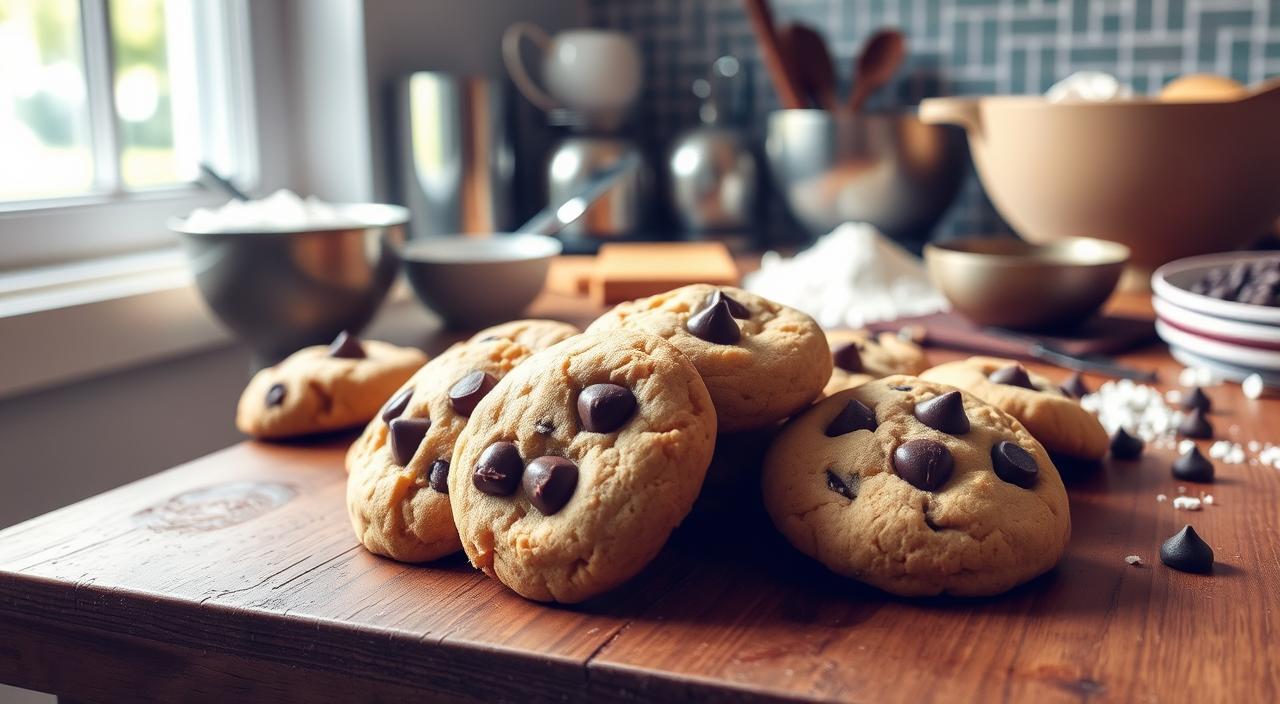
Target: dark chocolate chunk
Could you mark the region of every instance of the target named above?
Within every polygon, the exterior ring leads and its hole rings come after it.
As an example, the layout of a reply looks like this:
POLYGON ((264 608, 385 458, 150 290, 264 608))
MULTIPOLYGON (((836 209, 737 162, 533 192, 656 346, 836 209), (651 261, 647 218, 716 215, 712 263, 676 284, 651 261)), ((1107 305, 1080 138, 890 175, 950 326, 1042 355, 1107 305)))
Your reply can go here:
POLYGON ((1184 409, 1191 410, 1198 409, 1202 411, 1207 412, 1211 410, 1211 402, 1208 396, 1203 392, 1202 388, 1197 386, 1192 388, 1184 394, 1181 405, 1184 409))
POLYGON ((475 370, 465 375, 455 383, 449 390, 449 397, 452 408, 461 415, 469 417, 481 400, 490 392, 497 382, 496 378, 486 372, 475 370))
POLYGON ((524 465, 516 445, 511 442, 500 441, 494 443, 484 450, 478 460, 473 473, 473 485, 483 493, 496 496, 508 496, 515 492, 520 483, 524 465))
POLYGON ((1036 390, 1030 379, 1026 370, 1021 364, 1011 364, 1000 368, 991 373, 988 377, 989 380, 995 383, 1014 386, 1034 390, 1036 390))
POLYGON ((535 430, 538 434, 546 436, 546 435, 550 435, 554 432, 555 428, 554 424, 550 421, 544 419, 537 422, 535 426, 535 430))
POLYGON ((1110 449, 1112 456, 1119 460, 1134 460, 1141 456, 1145 445, 1143 440, 1127 432, 1124 428, 1120 426, 1111 438, 1110 449))
POLYGON ((726 300, 722 299, 719 302, 705 308, 691 316, 685 325, 690 333, 699 338, 715 344, 735 344, 741 339, 741 332, 726 300))
POLYGON ((914 409, 914 414, 918 420, 933 429, 953 435, 961 435, 969 432, 971 426, 964 409, 963 400, 960 391, 949 391, 933 398, 917 403, 914 409))
POLYGON ((450 462, 443 459, 437 459, 431 464, 428 480, 429 486, 434 490, 440 493, 448 494, 448 477, 450 462))
POLYGON ((389 430, 390 448, 394 461, 401 466, 407 465, 416 452, 431 424, 430 418, 396 418, 389 423, 389 430))
POLYGON ((557 513, 568 503, 576 488, 579 472, 577 465, 567 458, 556 456, 544 456, 535 459, 525 467, 522 481, 524 490, 532 505, 544 514, 549 515, 557 513))
POLYGON ((894 469, 897 475, 917 488, 927 491, 933 491, 944 485, 952 474, 953 460, 951 453, 942 443, 928 439, 915 439, 902 444, 894 451, 893 458, 894 469))
POLYGON ((744 305, 726 294, 722 290, 716 289, 706 300, 704 304, 704 309, 716 305, 722 301, 726 302, 732 317, 739 319, 749 319, 751 316, 749 309, 744 305))
POLYGON ((367 356, 358 338, 344 329, 331 344, 328 351, 328 355, 333 358, 354 359, 363 359, 367 356))
POLYGON ((1213 481, 1215 469, 1213 463, 1202 454, 1197 447, 1192 446, 1174 461, 1171 468, 1173 477, 1181 480, 1195 482, 1208 483, 1213 481))
POLYGON ((1184 525, 1183 529, 1163 543, 1160 550, 1160 558, 1165 565, 1180 571, 1194 573, 1210 573, 1214 563, 1214 554, 1212 548, 1200 538, 1191 525, 1184 525))
POLYGON ((858 373, 864 370, 860 354, 860 344, 852 342, 847 342, 839 345, 832 349, 832 356, 834 365, 842 370, 853 373, 858 373))
POLYGON ((1207 439, 1212 438, 1214 434, 1212 426, 1207 419, 1203 410, 1198 408, 1195 408, 1185 415, 1178 428, 1178 433, 1188 438, 1207 439))
POLYGON ((994 446, 991 453, 994 471, 999 478, 1006 482, 1028 489, 1034 486, 1038 477, 1038 464, 1030 453, 1015 443, 1007 441, 1001 441, 994 446))
POLYGON ((856 494, 847 483, 831 470, 829 468, 826 472, 827 488, 837 493, 850 500, 856 498, 856 494))
POLYGON ((610 383, 588 385, 578 396, 577 409, 582 426, 587 432, 609 433, 621 427, 635 412, 637 403, 634 393, 626 387, 610 383))
POLYGON ((1081 374, 1077 372, 1071 375, 1060 387, 1063 392, 1069 396, 1079 399, 1091 392, 1085 383, 1081 374))
POLYGON ((286 397, 286 388, 283 384, 275 383, 268 389, 265 400, 268 407, 273 407, 281 405, 286 397))
POLYGON ((385 405, 381 414, 381 418, 384 422, 389 423, 403 414, 413 395, 413 387, 409 387, 404 389, 389 400, 385 405))
POLYGON ((859 430, 868 430, 873 431, 879 426, 873 410, 857 399, 851 399, 827 426, 825 433, 828 437, 835 437, 859 430))

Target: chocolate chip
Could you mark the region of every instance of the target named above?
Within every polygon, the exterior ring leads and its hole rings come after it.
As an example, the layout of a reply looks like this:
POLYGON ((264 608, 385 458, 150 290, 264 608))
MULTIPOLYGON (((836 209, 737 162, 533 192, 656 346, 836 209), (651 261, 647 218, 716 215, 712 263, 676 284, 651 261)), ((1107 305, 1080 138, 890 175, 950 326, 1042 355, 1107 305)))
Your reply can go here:
POLYGON ((1160 559, 1167 566, 1180 571, 1194 573, 1207 573, 1211 571, 1214 563, 1214 554, 1212 548, 1200 538, 1191 525, 1184 525, 1183 529, 1163 543, 1160 550, 1160 559))
POLYGON ((873 410, 857 399, 851 399, 827 426, 825 433, 827 437, 835 437, 859 430, 868 430, 873 431, 879 426, 873 410))
POLYGON ((610 433, 622 426, 634 413, 637 406, 637 401, 632 391, 625 387, 610 383, 588 385, 579 395, 577 402, 577 411, 583 427, 587 432, 610 433))
POLYGON ((953 459, 949 450, 941 443, 928 439, 915 439, 902 444, 894 451, 893 458, 894 469, 897 475, 917 488, 927 491, 933 491, 944 485, 951 475, 953 468, 953 459))
POLYGON ((473 473, 473 485, 483 493, 496 496, 507 496, 513 494, 520 483, 524 465, 515 443, 499 441, 492 444, 481 454, 473 473))
POLYGON ((1011 364, 1000 368, 991 373, 988 377, 989 380, 995 383, 1019 387, 1032 390, 1036 390, 1030 379, 1026 369, 1019 364, 1011 364))
POLYGON ((399 417, 403 414, 409 403, 413 394, 413 388, 409 387, 404 389, 389 400, 385 405, 381 414, 381 418, 384 422, 389 423, 394 419, 399 417))
POLYGON ((856 373, 862 372, 864 369, 859 351, 860 347, 857 343, 847 342, 839 345, 832 349, 832 356, 835 366, 847 372, 856 373))
POLYGON ((994 446, 991 453, 995 474, 1004 481, 1023 488, 1029 489, 1034 486, 1038 477, 1038 464, 1030 453, 1015 443, 1007 441, 1001 441, 994 446))
POLYGON ((522 481, 525 493, 533 506, 546 515, 555 514, 566 505, 576 489, 579 472, 577 465, 567 458, 556 456, 544 456, 535 459, 525 467, 522 481))
POLYGON ((486 372, 475 370, 465 375, 452 385, 448 392, 451 405, 460 415, 469 417, 481 400, 490 392, 497 382, 496 378, 486 372))
POLYGON ((1141 456, 1144 449, 1144 441, 1128 433, 1124 428, 1120 426, 1111 438, 1110 449, 1112 456, 1119 460, 1134 460, 1141 456))
POLYGON ((856 492, 842 479, 829 468, 826 472, 826 480, 828 489, 839 494, 847 499, 852 500, 856 498, 856 492))
POLYGON ((717 289, 705 301, 703 308, 709 308, 723 301, 727 304, 732 317, 739 319, 749 319, 751 316, 749 309, 743 304, 724 293, 722 290, 717 289))
POLYGON ((950 391, 919 403, 914 407, 914 414, 918 420, 933 429, 953 435, 960 435, 970 432, 970 422, 964 410, 963 399, 959 391, 950 391))
POLYGON ((1186 481, 1208 483, 1214 481, 1214 464, 1202 454, 1197 447, 1193 446, 1174 461, 1171 468, 1173 477, 1186 481))
POLYGON ((739 341, 741 337, 741 332, 734 318, 726 299, 720 301, 703 309, 689 318, 686 325, 689 332, 699 338, 715 344, 733 344, 739 341))
POLYGON ((554 433, 555 427, 553 423, 545 419, 537 422, 535 426, 535 430, 538 434, 546 436, 554 433))
POLYGON ((1201 388, 1197 386, 1189 390, 1184 396, 1182 400, 1182 407, 1189 410, 1198 409, 1202 411, 1207 412, 1211 410, 1211 401, 1201 388))
POLYGON ((896 385, 890 387, 891 389, 904 392, 911 391, 913 387, 909 386, 902 386, 896 385))
POLYGON ((1206 417, 1205 413, 1202 409, 1196 408, 1187 413, 1178 427, 1178 433, 1186 437, 1201 439, 1208 439, 1213 437, 1214 433, 1212 426, 1206 417))
POLYGON ((448 461, 443 459, 437 459, 431 465, 428 479, 429 485, 432 489, 440 493, 448 494, 448 474, 450 465, 448 461))
POLYGON ((328 351, 328 355, 333 358, 354 359, 363 359, 367 356, 358 338, 344 329, 331 344, 328 351))
POLYGON ((286 387, 282 384, 276 383, 269 388, 266 395, 266 403, 268 407, 273 407, 281 405, 286 397, 286 387))
POLYGON ((1077 372, 1071 375, 1060 387, 1063 392, 1069 396, 1079 399, 1091 392, 1085 383, 1081 374, 1077 372))
POLYGON ((395 418, 389 424, 390 449, 394 460, 400 466, 407 465, 416 452, 431 424, 430 418, 395 418))

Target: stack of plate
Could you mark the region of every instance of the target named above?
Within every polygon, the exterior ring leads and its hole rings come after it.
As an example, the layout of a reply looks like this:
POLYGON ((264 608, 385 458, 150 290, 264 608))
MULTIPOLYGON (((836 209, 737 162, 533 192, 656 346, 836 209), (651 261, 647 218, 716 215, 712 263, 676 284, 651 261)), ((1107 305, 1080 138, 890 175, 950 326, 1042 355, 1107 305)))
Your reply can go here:
POLYGON ((1152 279, 1157 334, 1167 343, 1174 358, 1186 366, 1208 367, 1228 379, 1239 381, 1250 374, 1259 373, 1268 384, 1280 384, 1280 307, 1236 302, 1192 292, 1193 286, 1211 270, 1244 262, 1280 259, 1280 252, 1237 252, 1193 257, 1172 262, 1158 269, 1152 279))

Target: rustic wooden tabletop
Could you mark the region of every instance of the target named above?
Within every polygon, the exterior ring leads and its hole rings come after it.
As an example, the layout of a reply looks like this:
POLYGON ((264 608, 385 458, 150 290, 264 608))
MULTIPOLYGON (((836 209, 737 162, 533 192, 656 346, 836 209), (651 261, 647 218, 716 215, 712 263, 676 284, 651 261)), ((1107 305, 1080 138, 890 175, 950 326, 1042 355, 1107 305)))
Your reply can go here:
MULTIPOLYGON (((222 701, 511 700, 840 700, 864 702, 978 701, 1279 701, 1280 678, 1280 471, 1265 466, 1219 465, 1214 504, 1199 512, 1176 511, 1156 494, 1177 495, 1169 450, 1151 451, 1138 463, 1114 463, 1069 475, 1074 537, 1062 562, 1053 572, 1000 597, 973 600, 896 598, 831 575, 790 548, 772 529, 759 506, 757 467, 761 437, 723 437, 703 498, 657 560, 629 585, 572 609, 528 602, 471 569, 460 556, 427 566, 407 566, 370 555, 355 542, 344 511, 343 435, 299 444, 244 443, 0 532, 0 681, 91 702, 222 701), (1158 563, 1158 546, 1185 523, 1192 523, 1218 555, 1211 575, 1178 573, 1158 563), (1125 564, 1131 553, 1144 559, 1141 567, 1125 564)), ((1280 441, 1280 400, 1247 401, 1235 385, 1209 389, 1220 438, 1280 441)), ((531 313, 583 322, 597 312, 582 300, 546 293, 531 313)), ((1131 364, 1158 368, 1163 386, 1176 382, 1177 366, 1158 346, 1124 357, 1131 364)), ((433 331, 421 343, 434 352, 451 339, 433 331)), ((1116 302, 1129 310, 1145 309, 1140 297, 1116 302)))

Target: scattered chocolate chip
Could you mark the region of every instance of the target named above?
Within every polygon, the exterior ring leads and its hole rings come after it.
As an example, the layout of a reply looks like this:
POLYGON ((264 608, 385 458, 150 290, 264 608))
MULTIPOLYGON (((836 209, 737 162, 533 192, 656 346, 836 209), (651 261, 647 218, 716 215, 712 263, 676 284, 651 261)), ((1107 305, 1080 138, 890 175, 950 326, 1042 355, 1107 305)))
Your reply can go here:
POLYGON ((916 404, 914 411, 916 418, 929 427, 939 431, 953 435, 961 435, 969 432, 971 426, 964 409, 963 399, 959 391, 950 391, 916 404))
POLYGON ((827 426, 825 433, 827 437, 835 437, 859 430, 869 430, 873 431, 879 426, 873 410, 857 399, 851 399, 827 426))
POLYGON ((832 356, 835 366, 847 372, 856 373, 862 372, 864 368, 859 351, 860 347, 857 343, 849 342, 838 345, 832 349, 832 356))
POLYGON ((1038 464, 1030 453, 1015 443, 1007 441, 1001 441, 994 446, 991 453, 994 471, 998 477, 1004 481, 1023 488, 1029 489, 1034 486, 1038 477, 1038 464))
POLYGON ((1111 438, 1110 449, 1112 456, 1119 460, 1134 460, 1141 456, 1145 445, 1143 440, 1128 433, 1124 428, 1120 426, 1111 438))
POLYGON ((430 418, 395 418, 389 424, 390 449, 394 460, 400 466, 407 465, 416 452, 431 424, 430 418))
POLYGON ((525 493, 533 506, 546 515, 555 514, 566 505, 576 489, 579 472, 577 465, 567 458, 556 456, 544 456, 535 459, 525 467, 522 481, 525 493))
POLYGON ((577 409, 580 420, 584 429, 589 432, 610 433, 622 426, 634 413, 637 406, 637 401, 632 391, 625 387, 610 383, 588 385, 578 396, 577 409))
POLYGON ((1213 482, 1215 469, 1213 463, 1203 455, 1197 447, 1192 446, 1174 461, 1171 468, 1173 476, 1180 480, 1205 483, 1213 482))
POLYGON ((891 389, 904 392, 911 391, 913 387, 909 386, 900 386, 896 385, 890 387, 891 389))
POLYGON ((828 469, 826 475, 827 488, 841 495, 847 499, 852 500, 856 498, 856 492, 842 479, 836 474, 832 470, 828 469))
POLYGON ((282 384, 276 383, 269 388, 266 395, 266 403, 268 407, 273 407, 281 405, 286 397, 286 387, 282 384))
POLYGON ((389 423, 403 414, 409 403, 413 394, 413 388, 409 387, 404 389, 389 400, 385 405, 381 414, 381 418, 384 422, 389 423))
POLYGON ((494 443, 484 450, 479 458, 473 473, 473 485, 483 493, 496 496, 507 496, 512 494, 520 483, 524 465, 515 443, 501 441, 494 443))
POLYGON ((704 309, 716 305, 722 301, 726 303, 732 316, 737 319, 749 319, 751 315, 750 311, 745 305, 729 296, 717 288, 706 300, 703 307, 704 309))
POLYGON ((344 329, 331 344, 328 351, 328 355, 333 358, 354 359, 363 359, 367 356, 358 338, 344 329))
POLYGON ((1092 392, 1085 383, 1083 377, 1079 372, 1075 372, 1060 386, 1061 390, 1067 395, 1078 399, 1092 392))
POLYGON ((1036 390, 1030 379, 1026 370, 1021 364, 1011 364, 1000 368, 991 373, 988 377, 989 380, 995 383, 1014 386, 1032 390, 1036 390))
POLYGON ((1207 573, 1211 571, 1214 563, 1214 554, 1212 548, 1200 538, 1191 525, 1184 525, 1183 529, 1163 543, 1160 550, 1161 561, 1166 565, 1179 571, 1195 573, 1207 573))
POLYGON ((1211 410, 1211 402, 1208 396, 1203 392, 1202 388, 1197 386, 1190 389, 1184 396, 1181 404, 1183 408, 1189 410, 1198 409, 1207 413, 1211 410))
POLYGON ((726 299, 720 301, 703 309, 689 318, 686 325, 689 332, 699 338, 717 344, 733 344, 739 341, 741 337, 741 332, 733 316, 726 299))
POLYGON ((496 378, 486 372, 475 370, 465 375, 452 385, 448 392, 451 405, 460 415, 469 417, 481 400, 490 392, 497 382, 496 378))
POLYGON ((1207 439, 1212 438, 1214 434, 1212 426, 1207 419, 1203 410, 1198 408, 1195 408, 1185 415, 1178 428, 1178 433, 1188 438, 1207 439))
POLYGON ((537 422, 535 426, 535 430, 538 434, 546 436, 547 435, 551 435, 554 431, 555 427, 553 423, 545 419, 537 422))
POLYGON ((431 465, 428 479, 429 485, 432 489, 440 493, 448 494, 448 477, 450 462, 443 459, 437 459, 431 465))
POLYGON ((928 439, 915 439, 902 444, 894 451, 893 458, 894 469, 897 475, 917 488, 927 491, 933 491, 944 485, 951 475, 953 468, 953 459, 949 450, 941 443, 928 439))

